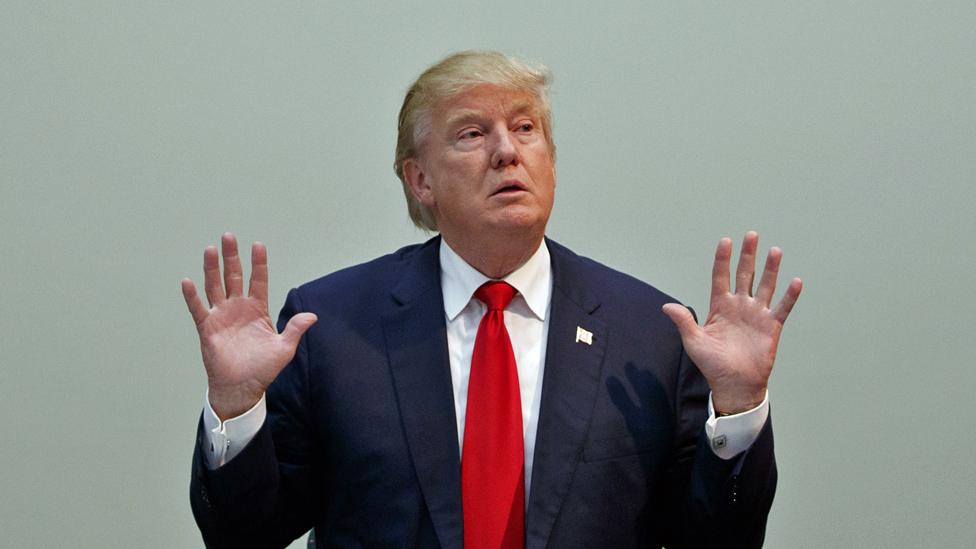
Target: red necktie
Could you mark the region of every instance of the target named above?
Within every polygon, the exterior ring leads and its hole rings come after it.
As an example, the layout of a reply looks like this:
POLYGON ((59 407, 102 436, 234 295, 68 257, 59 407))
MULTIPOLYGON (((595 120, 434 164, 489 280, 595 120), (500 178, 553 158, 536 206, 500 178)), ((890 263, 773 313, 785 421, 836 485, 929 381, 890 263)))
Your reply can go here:
POLYGON ((469 381, 462 455, 462 490, 465 549, 512 549, 524 547, 524 457, 521 402, 515 358, 508 332, 504 324, 504 311, 517 291, 506 282, 490 281, 475 291, 475 297, 487 305, 488 309, 480 323, 474 345, 469 381))

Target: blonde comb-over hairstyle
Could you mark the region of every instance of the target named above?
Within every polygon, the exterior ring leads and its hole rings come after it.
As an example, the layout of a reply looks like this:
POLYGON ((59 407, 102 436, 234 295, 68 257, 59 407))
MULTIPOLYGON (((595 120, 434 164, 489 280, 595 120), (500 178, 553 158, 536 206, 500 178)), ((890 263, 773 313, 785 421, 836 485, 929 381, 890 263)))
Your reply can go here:
POLYGON ((555 148, 551 131, 551 110, 548 94, 550 74, 547 68, 541 65, 532 65, 495 51, 469 50, 451 55, 432 66, 420 75, 407 91, 398 119, 398 135, 395 156, 394 171, 402 183, 407 202, 409 215, 414 224, 424 230, 437 231, 437 224, 432 212, 415 198, 404 176, 403 165, 405 160, 418 157, 421 149, 431 130, 432 114, 437 104, 472 86, 488 84, 511 90, 528 92, 536 97, 541 109, 542 129, 552 155, 555 159, 555 148))

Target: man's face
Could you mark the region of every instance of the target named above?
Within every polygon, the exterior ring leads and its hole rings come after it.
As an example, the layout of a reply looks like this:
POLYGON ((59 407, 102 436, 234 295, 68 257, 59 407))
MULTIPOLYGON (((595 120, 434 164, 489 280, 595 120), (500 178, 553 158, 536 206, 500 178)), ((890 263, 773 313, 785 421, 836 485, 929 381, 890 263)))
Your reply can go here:
POLYGON ((542 110, 534 94, 486 85, 476 85, 441 102, 432 114, 431 129, 418 158, 405 164, 405 171, 417 198, 434 213, 440 231, 449 242, 491 235, 503 236, 508 231, 528 231, 543 234, 553 205, 555 182, 554 160, 542 126, 542 110))

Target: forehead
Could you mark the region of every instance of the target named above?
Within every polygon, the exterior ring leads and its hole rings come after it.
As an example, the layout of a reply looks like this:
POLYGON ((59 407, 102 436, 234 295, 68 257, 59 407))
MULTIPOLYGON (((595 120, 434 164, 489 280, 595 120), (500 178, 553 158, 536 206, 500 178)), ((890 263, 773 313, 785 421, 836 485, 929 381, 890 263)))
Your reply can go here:
POLYGON ((539 99, 534 93, 485 84, 468 87, 438 102, 433 111, 435 123, 444 123, 448 124, 469 118, 500 117, 506 118, 521 114, 540 115, 542 109, 539 99))

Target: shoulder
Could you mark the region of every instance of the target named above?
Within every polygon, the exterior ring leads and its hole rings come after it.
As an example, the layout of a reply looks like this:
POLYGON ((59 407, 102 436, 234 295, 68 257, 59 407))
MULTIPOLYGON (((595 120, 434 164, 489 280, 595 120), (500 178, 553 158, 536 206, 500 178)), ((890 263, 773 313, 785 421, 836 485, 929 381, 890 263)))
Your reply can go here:
MULTIPOLYGON (((423 243, 406 246, 396 251, 363 263, 345 268, 318 278, 303 284, 290 292, 300 300, 306 310, 324 306, 329 308, 368 307, 372 304, 384 304, 391 300, 391 290, 401 284, 405 278, 414 279, 418 271, 431 271, 437 274, 439 238, 435 237, 423 243)), ((419 277, 422 283, 439 284, 437 277, 419 277)))
POLYGON ((655 287, 633 276, 610 267, 595 260, 577 254, 564 246, 547 239, 547 243, 552 257, 554 280, 554 285, 568 288, 577 287, 589 293, 604 305, 633 307, 638 306, 654 306, 658 308, 667 303, 676 303, 678 300, 655 287))

